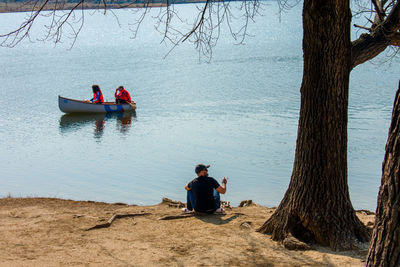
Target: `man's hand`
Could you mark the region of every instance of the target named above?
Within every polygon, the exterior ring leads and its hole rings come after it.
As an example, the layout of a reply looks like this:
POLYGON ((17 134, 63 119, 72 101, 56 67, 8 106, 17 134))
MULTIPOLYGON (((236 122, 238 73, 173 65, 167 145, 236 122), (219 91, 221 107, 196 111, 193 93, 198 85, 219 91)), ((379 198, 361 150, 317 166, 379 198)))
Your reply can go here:
POLYGON ((227 178, 223 177, 222 182, 221 180, 222 186, 220 186, 215 190, 218 192, 222 194, 225 194, 226 190, 227 178))

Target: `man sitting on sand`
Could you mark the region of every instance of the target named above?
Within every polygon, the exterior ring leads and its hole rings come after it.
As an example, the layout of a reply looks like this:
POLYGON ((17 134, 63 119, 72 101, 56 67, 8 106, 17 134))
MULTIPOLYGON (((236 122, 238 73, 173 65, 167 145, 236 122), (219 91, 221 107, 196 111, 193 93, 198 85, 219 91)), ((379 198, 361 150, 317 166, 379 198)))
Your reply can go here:
POLYGON ((225 195, 226 189, 227 179, 224 177, 222 180, 222 186, 213 178, 208 176, 208 169, 210 165, 199 164, 195 167, 195 171, 198 177, 194 179, 185 186, 185 188, 187 191, 187 209, 184 209, 185 212, 192 211, 193 209, 197 212, 210 214, 215 212, 216 213, 223 213, 224 211, 220 206, 220 193, 225 195))

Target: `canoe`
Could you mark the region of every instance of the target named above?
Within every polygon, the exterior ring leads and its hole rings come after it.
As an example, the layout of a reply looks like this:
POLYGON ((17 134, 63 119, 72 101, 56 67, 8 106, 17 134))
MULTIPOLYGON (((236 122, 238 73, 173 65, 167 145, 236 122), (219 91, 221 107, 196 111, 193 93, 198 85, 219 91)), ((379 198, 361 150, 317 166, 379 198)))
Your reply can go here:
POLYGON ((114 102, 105 102, 101 104, 95 104, 81 100, 71 99, 60 96, 59 95, 58 100, 60 110, 65 113, 101 113, 118 112, 131 111, 136 109, 136 103, 126 104, 117 104, 114 102))

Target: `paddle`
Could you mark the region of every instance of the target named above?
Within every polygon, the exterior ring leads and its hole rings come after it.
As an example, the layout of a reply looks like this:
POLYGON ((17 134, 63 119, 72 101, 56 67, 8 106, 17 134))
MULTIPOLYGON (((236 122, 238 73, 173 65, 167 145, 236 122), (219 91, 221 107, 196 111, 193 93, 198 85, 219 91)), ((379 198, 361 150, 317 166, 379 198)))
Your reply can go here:
POLYGON ((135 105, 130 102, 125 102, 127 103, 131 106, 134 111, 136 109, 136 105, 135 105))
POLYGON ((116 103, 118 105, 129 104, 132 108, 134 111, 136 109, 136 105, 130 102, 126 102, 128 101, 124 102, 116 103))

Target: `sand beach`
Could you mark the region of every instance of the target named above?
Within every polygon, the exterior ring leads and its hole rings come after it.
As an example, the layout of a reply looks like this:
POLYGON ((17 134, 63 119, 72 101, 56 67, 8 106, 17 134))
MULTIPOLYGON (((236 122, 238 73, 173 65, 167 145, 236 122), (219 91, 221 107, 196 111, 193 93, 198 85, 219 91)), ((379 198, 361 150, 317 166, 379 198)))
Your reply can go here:
MULTIPOLYGON (((255 232, 275 210, 246 202, 243 207, 226 207, 225 215, 192 216, 181 211, 182 203, 166 199, 160 200, 160 204, 149 206, 127 205, 123 203, 105 203, 89 201, 78 201, 50 198, 15 198, 10 197, 0 199, 0 251, 0 266, 341 266, 363 266, 369 244, 363 244, 362 248, 358 250, 339 252, 315 245, 308 250, 289 250, 280 243, 271 240, 270 236, 255 232)), ((375 215, 360 210, 356 215, 371 229, 375 215)))

